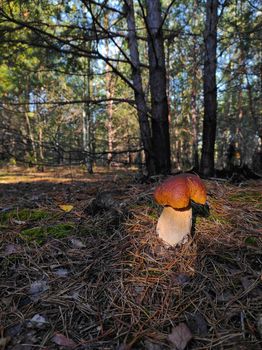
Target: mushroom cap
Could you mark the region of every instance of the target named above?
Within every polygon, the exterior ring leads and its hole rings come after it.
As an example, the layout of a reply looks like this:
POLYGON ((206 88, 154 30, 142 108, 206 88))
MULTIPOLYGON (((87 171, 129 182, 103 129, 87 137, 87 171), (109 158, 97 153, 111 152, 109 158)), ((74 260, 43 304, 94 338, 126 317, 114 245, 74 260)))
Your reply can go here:
POLYGON ((200 204, 205 204, 207 197, 206 193, 206 189, 204 185, 199 176, 192 174, 180 174, 175 176, 170 177, 157 187, 154 193, 154 198, 158 204, 166 206, 170 206, 175 209, 180 209, 187 208, 190 204, 190 200, 200 204))

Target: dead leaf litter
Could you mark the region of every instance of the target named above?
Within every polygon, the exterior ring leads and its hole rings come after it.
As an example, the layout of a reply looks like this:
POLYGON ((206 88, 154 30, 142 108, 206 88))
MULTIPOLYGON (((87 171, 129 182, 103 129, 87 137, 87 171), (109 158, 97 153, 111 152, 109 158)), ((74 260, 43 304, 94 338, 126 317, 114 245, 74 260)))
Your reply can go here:
POLYGON ((177 249, 165 248, 154 234, 161 208, 155 204, 152 195, 155 184, 138 184, 132 181, 132 176, 118 176, 116 182, 106 176, 93 176, 91 181, 78 177, 62 183, 41 181, 26 183, 0 184, 0 241, 0 322, 0 347, 7 350, 28 349, 122 349, 258 349, 262 347, 261 317, 262 311, 261 263, 262 259, 261 224, 262 211, 261 202, 262 183, 258 181, 251 181, 243 186, 233 186, 226 182, 206 181, 209 199, 210 213, 208 217, 196 216, 194 236, 189 243, 177 249), (26 230, 36 236, 31 240, 21 233, 26 230), (102 203, 101 198, 110 198, 110 203, 102 203), (67 230, 64 225, 70 223, 67 230))

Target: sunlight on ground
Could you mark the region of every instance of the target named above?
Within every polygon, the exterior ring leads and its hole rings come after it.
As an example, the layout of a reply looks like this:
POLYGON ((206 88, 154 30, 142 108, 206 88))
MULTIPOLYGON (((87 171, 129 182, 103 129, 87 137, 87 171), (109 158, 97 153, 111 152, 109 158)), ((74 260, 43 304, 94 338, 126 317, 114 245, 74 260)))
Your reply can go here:
POLYGON ((38 171, 36 168, 28 168, 18 167, 8 167, 0 169, 0 184, 9 184, 23 182, 21 183, 36 182, 46 182, 63 183, 77 181, 89 182, 102 181, 106 176, 107 180, 109 175, 114 180, 115 177, 125 175, 129 172, 135 171, 137 169, 121 169, 117 168, 109 169, 106 167, 94 167, 94 174, 88 174, 83 166, 65 167, 59 167, 55 168, 49 167, 43 172, 38 171))

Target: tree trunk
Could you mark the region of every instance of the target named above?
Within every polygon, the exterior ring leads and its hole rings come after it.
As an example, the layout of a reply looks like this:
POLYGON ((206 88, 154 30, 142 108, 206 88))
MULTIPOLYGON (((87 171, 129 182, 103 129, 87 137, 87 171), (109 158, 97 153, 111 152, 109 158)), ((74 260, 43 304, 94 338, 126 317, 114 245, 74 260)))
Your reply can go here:
POLYGON ((204 38, 205 48, 204 73, 204 110, 203 133, 201 164, 200 172, 205 176, 212 176, 214 173, 214 153, 216 134, 217 104, 216 68, 217 66, 216 52, 217 46, 217 26, 218 16, 217 12, 218 4, 218 0, 207 0, 206 5, 206 18, 204 38))
POLYGON ((29 118, 28 113, 26 110, 24 114, 26 126, 27 132, 28 143, 31 149, 31 156, 30 163, 36 163, 37 159, 37 155, 36 150, 34 138, 31 126, 31 123, 29 118))
MULTIPOLYGON (((83 149, 85 153, 85 162, 88 173, 91 174, 93 173, 93 168, 92 145, 92 119, 90 107, 90 103, 88 102, 84 104, 84 108, 82 112, 83 128, 83 149)), ((91 59, 87 58, 87 67, 85 67, 86 74, 84 77, 84 97, 88 100, 90 100, 91 92, 90 82, 91 66, 90 60, 91 59)))
POLYGON ((149 68, 150 75, 149 79, 151 98, 151 115, 153 150, 155 159, 156 171, 157 174, 167 174, 171 172, 170 153, 170 142, 168 116, 168 108, 166 74, 165 61, 164 46, 162 28, 161 5, 159 0, 152 1, 146 0, 147 15, 146 18, 148 34, 148 46, 149 68))
POLYGON ((146 167, 148 172, 148 176, 155 175, 157 171, 155 163, 155 158, 153 153, 153 149, 151 133, 149 121, 145 96, 143 89, 141 73, 140 59, 139 56, 135 22, 133 0, 126 0, 126 10, 128 30, 128 42, 130 54, 132 65, 132 76, 133 84, 135 88, 135 103, 136 103, 139 122, 141 137, 142 142, 145 154, 146 167))
MULTIPOLYGON (((111 73, 110 72, 110 67, 107 63, 106 66, 106 96, 108 100, 106 110, 107 108, 107 121, 106 125, 107 129, 108 145, 108 152, 107 159, 109 168, 113 158, 113 134, 114 136, 113 130, 113 126, 112 122, 113 118, 113 102, 114 101, 110 100, 114 94, 113 91, 114 90, 113 77, 111 73)), ((109 30, 109 28, 108 13, 107 12, 104 18, 104 25, 107 30, 109 30)), ((109 42, 108 38, 105 42, 106 48, 106 53, 107 57, 110 57, 109 48, 109 42)))
MULTIPOLYGON (((32 130, 31 123, 29 115, 29 111, 27 109, 29 108, 30 104, 27 105, 29 106, 25 106, 24 116, 26 128, 27 136, 27 142, 30 150, 29 153, 30 157, 29 162, 30 167, 32 164, 30 163, 36 163, 37 161, 37 154, 35 144, 34 135, 32 130)), ((30 103, 30 84, 29 77, 27 77, 26 86, 26 88, 24 92, 24 99, 26 103, 30 103)))
MULTIPOLYGON (((191 110, 192 132, 192 166, 195 171, 199 172, 199 165, 198 144, 198 132, 199 116, 197 106, 197 97, 198 75, 198 71, 199 67, 197 51, 197 43, 196 38, 197 37, 193 36, 192 41, 193 46, 192 47, 192 71, 191 94, 191 110)), ((195 27, 197 20, 197 7, 198 5, 196 0, 194 2, 193 24, 195 27)))
MULTIPOLYGON (((109 151, 107 158, 109 168, 113 158, 113 135, 113 125, 112 121, 113 117, 113 102, 112 100, 107 102, 107 117, 108 117, 106 125, 107 126, 108 140, 108 153, 109 151)), ((111 97, 111 93, 108 89, 106 94, 108 99, 112 98, 111 97)), ((109 77, 109 79, 110 81, 110 72, 108 77, 108 74, 107 72, 106 74, 106 78, 107 82, 109 77)), ((109 82, 109 90, 111 84, 109 82)))
POLYGON ((198 144, 198 119, 199 119, 197 107, 197 62, 196 45, 196 41, 194 36, 193 39, 193 54, 192 52, 193 58, 193 69, 192 73, 193 77, 191 85, 191 112, 192 134, 192 165, 195 171, 199 170, 198 144))
POLYGON ((248 97, 249 107, 249 111, 251 116, 256 130, 257 130, 259 139, 259 144, 262 145, 262 123, 258 121, 260 120, 258 116, 256 114, 254 106, 254 101, 253 97, 252 88, 247 78, 248 83, 247 84, 248 97))
POLYGON ((262 124, 261 120, 257 114, 256 114, 253 96, 252 87, 249 81, 249 78, 246 65, 246 62, 244 62, 244 66, 243 67, 247 83, 246 90, 247 88, 248 98, 248 104, 249 108, 248 109, 253 122, 254 128, 257 132, 258 138, 258 150, 260 147, 260 159, 257 165, 258 165, 258 169, 261 169, 262 159, 261 147, 262 145, 262 124))
POLYGON ((38 115, 38 145, 38 149, 40 164, 38 167, 39 170, 43 172, 44 170, 44 161, 43 144, 43 131, 42 124, 40 119, 40 115, 38 115))
POLYGON ((193 168, 197 171, 199 170, 199 166, 198 147, 198 115, 196 103, 197 96, 196 95, 196 90, 192 85, 191 96, 191 109, 192 129, 193 136, 192 149, 192 162, 193 168))
MULTIPOLYGON (((37 167, 39 171, 44 172, 44 158, 43 139, 43 126, 41 114, 39 111, 39 105, 37 104, 38 100, 38 98, 36 94, 34 99, 36 104, 35 105, 35 111, 37 119, 37 133, 38 143, 37 148, 38 158, 40 162, 37 167)), ((40 80, 39 74, 37 77, 40 80)), ((38 90, 37 95, 39 92, 38 90)))

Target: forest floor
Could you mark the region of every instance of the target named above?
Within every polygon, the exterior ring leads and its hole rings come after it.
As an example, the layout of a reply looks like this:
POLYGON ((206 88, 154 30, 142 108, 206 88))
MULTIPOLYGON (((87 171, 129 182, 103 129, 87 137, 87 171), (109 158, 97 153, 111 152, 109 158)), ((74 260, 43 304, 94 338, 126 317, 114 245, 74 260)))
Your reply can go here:
POLYGON ((165 248, 155 235, 155 227, 162 208, 155 204, 152 196, 156 183, 140 184, 136 182, 135 173, 122 170, 109 173, 99 168, 94 175, 85 175, 82 169, 58 168, 41 173, 20 169, 1 169, 0 174, 0 348, 8 350, 59 349, 144 349, 148 350, 181 349, 262 349, 262 280, 261 276, 262 250, 261 228, 262 210, 262 181, 247 181, 236 186, 224 181, 205 181, 211 215, 198 215, 195 220, 194 235, 190 242, 179 248, 165 248))

